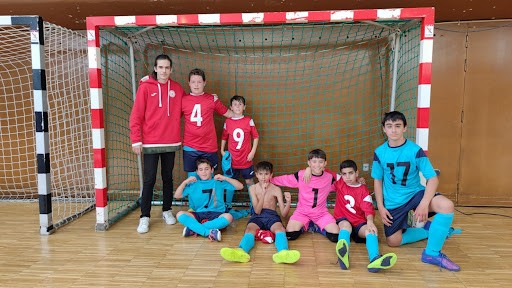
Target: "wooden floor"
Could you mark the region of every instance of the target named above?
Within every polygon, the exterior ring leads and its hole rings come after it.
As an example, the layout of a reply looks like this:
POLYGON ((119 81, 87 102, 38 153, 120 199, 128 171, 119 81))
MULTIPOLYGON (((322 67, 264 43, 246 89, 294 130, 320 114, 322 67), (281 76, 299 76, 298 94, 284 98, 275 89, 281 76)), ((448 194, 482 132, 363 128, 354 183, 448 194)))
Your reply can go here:
MULTIPOLYGON (((182 225, 167 226, 162 221, 160 207, 155 207, 149 233, 140 236, 136 231, 139 212, 134 212, 113 226, 106 232, 94 232, 95 212, 87 214, 76 221, 62 227, 51 236, 40 236, 38 230, 38 204, 0 203, 0 220, 3 227, 0 240, 0 287, 237 287, 461 287, 512 287, 512 219, 498 216, 480 215, 465 216, 457 212, 454 225, 463 229, 463 235, 456 235, 447 241, 443 251, 462 267, 461 272, 450 272, 420 262, 420 255, 426 241, 392 249, 381 243, 380 252, 395 252, 398 256, 398 263, 392 269, 374 274, 367 272, 366 267, 368 261, 365 244, 351 244, 351 269, 343 272, 336 263, 334 244, 318 234, 305 233, 297 240, 290 243, 290 248, 299 250, 302 255, 300 261, 292 265, 274 264, 271 258, 276 246, 257 242, 251 253, 251 262, 243 264, 225 262, 219 255, 219 250, 225 246, 236 247, 240 241, 247 219, 236 221, 222 236, 223 242, 212 242, 203 238, 182 238, 182 225)), ((512 216, 512 209, 482 208, 461 208, 460 211, 496 213, 512 216)))

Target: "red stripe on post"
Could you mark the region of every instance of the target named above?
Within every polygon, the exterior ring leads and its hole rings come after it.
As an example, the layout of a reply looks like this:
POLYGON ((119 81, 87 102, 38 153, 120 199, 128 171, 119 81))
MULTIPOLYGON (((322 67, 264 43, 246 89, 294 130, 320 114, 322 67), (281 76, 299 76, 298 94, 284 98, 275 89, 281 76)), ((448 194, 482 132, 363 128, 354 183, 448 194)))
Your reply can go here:
POLYGON ((264 13, 264 18, 263 22, 266 24, 273 23, 286 23, 287 21, 286 16, 286 12, 268 12, 264 13))
POLYGON ((153 26, 157 25, 156 20, 156 15, 146 15, 142 16, 135 16, 135 24, 138 26, 153 26))
POLYGON ((309 12, 308 13, 308 22, 330 22, 331 18, 331 15, 332 11, 311 11, 309 12))
POLYGON ((230 14, 220 14, 220 23, 223 25, 235 25, 242 24, 243 22, 243 20, 242 13, 232 13, 230 14))
POLYGON ((98 27, 108 27, 115 26, 115 22, 114 17, 116 16, 97 16, 93 17, 87 17, 86 20, 86 26, 87 30, 92 30, 98 27))
POLYGON ((107 206, 108 201, 107 192, 108 192, 107 188, 97 188, 95 189, 96 203, 96 207, 103 208, 107 206))
POLYGON ((432 63, 420 63, 419 68, 419 84, 431 84, 431 83, 432 63))
POLYGON ((417 128, 429 128, 429 121, 430 107, 426 107, 428 108, 417 108, 417 128))
POLYGON ((377 10, 375 9, 371 9, 373 10, 354 10, 354 21, 359 21, 370 20, 370 21, 378 19, 377 18, 377 10))
POLYGON ((177 24, 180 25, 198 25, 199 23, 199 18, 198 14, 187 14, 185 15, 178 15, 177 18, 177 24))
POLYGON ((104 127, 104 122, 103 109, 91 109, 92 124, 92 128, 95 129, 103 129, 104 127))
POLYGON ((90 88, 102 88, 101 71, 101 69, 97 68, 90 68, 88 69, 89 73, 89 77, 90 81, 89 80, 90 86, 90 88))
POLYGON ((102 149, 93 149, 94 161, 94 168, 102 168, 106 167, 106 152, 105 148, 100 148, 102 149))

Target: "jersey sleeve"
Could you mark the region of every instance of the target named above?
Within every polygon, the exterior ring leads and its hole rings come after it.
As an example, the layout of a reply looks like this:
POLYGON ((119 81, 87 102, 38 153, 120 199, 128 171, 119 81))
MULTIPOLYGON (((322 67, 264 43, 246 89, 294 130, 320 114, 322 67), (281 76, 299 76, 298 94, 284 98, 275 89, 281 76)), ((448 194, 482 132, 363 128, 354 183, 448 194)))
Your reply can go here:
POLYGON ((437 175, 429 159, 426 154, 422 148, 420 148, 416 155, 417 163, 417 165, 425 178, 427 180, 437 175))
POLYGON ((363 185, 361 187, 361 199, 360 204, 361 202, 361 210, 364 212, 365 216, 371 215, 375 215, 375 212, 373 204, 373 200, 371 196, 367 187, 363 185))
POLYGON ((229 135, 227 128, 227 121, 225 121, 223 127, 222 135, 221 139, 223 140, 227 140, 229 135))
POLYGON ((228 110, 228 108, 222 104, 222 103, 217 96, 214 96, 214 108, 217 113, 221 115, 224 115, 228 110))
POLYGON ((290 175, 285 175, 274 177, 270 180, 271 183, 279 186, 283 186, 293 188, 298 188, 298 183, 299 185, 298 178, 295 176, 298 174, 288 174, 290 175))
POLYGON ((182 196, 184 198, 189 196, 191 192, 194 188, 192 187, 194 187, 194 183, 190 183, 186 185, 183 191, 182 196))
POLYGON ((137 91, 136 95, 136 99, 134 103, 130 117, 129 125, 130 127, 130 139, 132 144, 142 144, 143 141, 142 136, 142 128, 145 114, 146 106, 146 99, 145 97, 146 93, 146 89, 145 85, 141 85, 137 91))
POLYGON ((260 138, 259 137, 259 135, 257 130, 253 119, 251 119, 249 124, 250 124, 251 133, 251 137, 254 139, 260 138))
POLYGON ((383 180, 383 170, 381 164, 381 162, 376 152, 374 152, 374 157, 372 165, 372 168, 371 177, 377 180, 383 180))

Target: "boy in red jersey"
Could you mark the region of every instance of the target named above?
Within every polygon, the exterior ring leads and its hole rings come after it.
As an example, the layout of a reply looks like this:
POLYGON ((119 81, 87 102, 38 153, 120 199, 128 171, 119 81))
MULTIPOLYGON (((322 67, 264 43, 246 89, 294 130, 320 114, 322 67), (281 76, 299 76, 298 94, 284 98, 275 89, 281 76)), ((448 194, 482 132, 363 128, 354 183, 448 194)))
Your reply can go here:
POLYGON ((217 136, 214 123, 214 112, 229 118, 233 116, 233 112, 221 103, 216 95, 209 94, 204 92, 204 88, 206 84, 205 71, 196 68, 190 71, 189 76, 189 84, 191 92, 183 97, 182 104, 182 111, 185 123, 184 127, 183 154, 184 170, 191 176, 196 170, 196 160, 201 157, 208 159, 211 163, 214 169, 218 167, 218 158, 217 153, 218 147, 217 136))
POLYGON ((395 264, 397 257, 394 253, 389 253, 384 255, 380 255, 378 245, 377 229, 374 223, 374 217, 375 213, 373 205, 373 201, 366 186, 358 182, 358 172, 356 163, 352 160, 345 160, 340 165, 341 178, 335 183, 336 197, 334 212, 334 216, 340 229, 339 236, 339 241, 337 245, 337 252, 340 262, 340 267, 344 270, 349 269, 349 255, 350 237, 357 243, 366 243, 370 263, 367 267, 369 272, 377 272, 381 270, 390 268, 395 264))
POLYGON ((175 224, 176 220, 171 211, 173 196, 173 173, 175 152, 179 150, 181 145, 181 133, 180 124, 182 99, 184 91, 181 85, 170 78, 172 71, 172 61, 168 55, 163 54, 156 57, 154 64, 154 70, 151 76, 147 76, 141 79, 130 117, 130 136, 133 152, 139 155, 143 152, 144 167, 143 172, 143 186, 141 198, 141 214, 137 231, 142 234, 149 231, 151 204, 159 159, 161 159, 161 165, 163 189, 163 218, 167 224, 175 224))
POLYGON ((241 175, 245 180, 248 186, 254 184, 253 178, 254 174, 253 159, 255 155, 259 140, 259 136, 253 120, 249 116, 244 116, 245 104, 245 99, 243 96, 235 95, 230 100, 231 106, 234 116, 225 120, 222 136, 221 147, 221 153, 224 157, 226 141, 228 145, 227 147, 232 159, 231 165, 233 172, 233 178, 236 179, 241 175), (253 139, 252 146, 251 145, 251 138, 253 139))

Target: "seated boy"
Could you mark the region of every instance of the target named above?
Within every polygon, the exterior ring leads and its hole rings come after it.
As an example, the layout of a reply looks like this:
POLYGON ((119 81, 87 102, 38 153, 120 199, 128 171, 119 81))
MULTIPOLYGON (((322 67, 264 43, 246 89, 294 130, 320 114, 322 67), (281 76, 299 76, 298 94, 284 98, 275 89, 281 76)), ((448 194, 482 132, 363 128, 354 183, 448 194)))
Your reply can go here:
POLYGON ((386 113, 381 123, 388 140, 375 150, 371 176, 374 178, 374 188, 377 205, 384 227, 386 239, 389 246, 397 246, 418 241, 427 238, 427 244, 422 253, 421 261, 452 271, 459 271, 460 267, 448 258, 441 250, 449 234, 454 215, 454 205, 452 201, 436 192, 439 181, 435 172, 426 154, 420 146, 408 140, 404 137, 407 127, 405 115, 397 111, 393 111, 386 113), (415 216, 418 222, 426 222, 430 212, 436 213, 428 231, 423 228, 408 228, 407 221, 407 216, 411 208, 415 210, 415 216), (421 185, 419 174, 420 170, 427 180, 426 187, 421 185))
POLYGON ((374 223, 374 217, 375 213, 372 199, 366 186, 362 184, 358 183, 358 172, 356 163, 352 160, 345 160, 340 165, 340 172, 342 178, 335 183, 336 199, 334 211, 334 216, 340 229, 339 235, 341 239, 337 245, 337 251, 340 267, 344 270, 349 269, 349 255, 350 237, 357 243, 366 243, 370 263, 367 267, 369 272, 377 272, 381 270, 390 268, 395 264, 397 257, 394 253, 390 253, 383 255, 379 255, 377 229, 374 223))
POLYGON ((249 251, 253 248, 255 240, 255 235, 259 229, 269 230, 275 234, 275 244, 278 252, 274 254, 272 258, 275 263, 294 263, 298 261, 300 257, 300 252, 295 250, 288 250, 288 241, 286 237, 285 229, 279 216, 276 211, 276 201, 283 217, 286 217, 289 211, 291 203, 291 196, 289 192, 284 193, 285 203, 283 201, 283 194, 280 188, 274 185, 269 182, 272 177, 273 171, 273 165, 269 162, 264 161, 258 163, 255 168, 258 181, 257 185, 252 185, 249 189, 252 204, 254 209, 254 213, 249 220, 243 237, 239 244, 239 248, 222 248, 220 254, 225 260, 235 262, 246 262, 250 261, 249 251))
POLYGON ((298 188, 298 201, 296 209, 290 218, 286 228, 288 240, 296 240, 303 232, 307 230, 311 220, 318 225, 320 230, 325 230, 325 235, 331 242, 338 243, 339 228, 334 218, 329 212, 327 208, 327 198, 330 192, 334 190, 333 184, 335 180, 334 176, 330 173, 324 171, 326 164, 327 166, 326 153, 320 149, 315 149, 308 153, 308 165, 311 170, 312 176, 310 181, 306 182, 302 181, 304 176, 305 170, 301 170, 294 174, 279 176, 271 179, 271 183, 281 186, 294 188, 298 188))
POLYGON ((219 174, 212 179, 213 167, 209 160, 205 158, 199 158, 196 162, 197 168, 196 172, 199 178, 199 181, 195 176, 191 176, 182 182, 177 189, 174 196, 177 199, 188 196, 189 206, 194 212, 180 211, 177 214, 177 220, 185 227, 183 231, 183 236, 186 237, 198 234, 213 241, 221 241, 221 234, 220 229, 227 227, 233 221, 233 217, 229 213, 225 213, 224 194, 223 196, 224 189, 230 189, 239 190, 243 188, 243 184, 238 181, 219 174))

